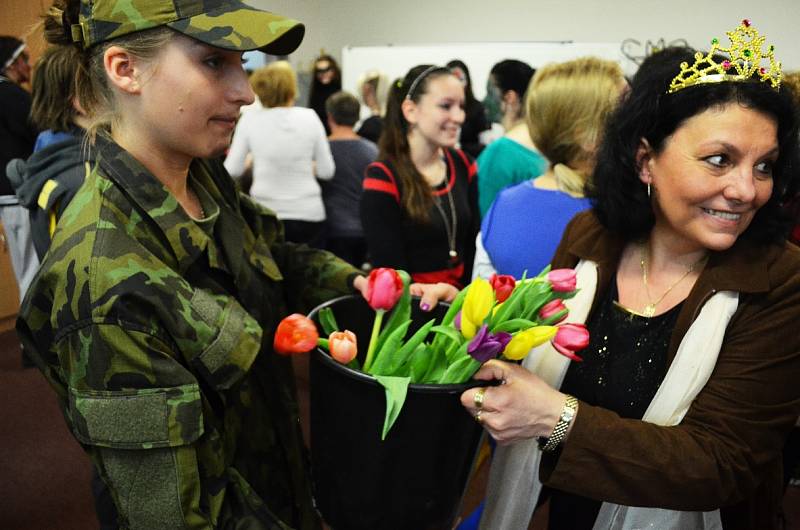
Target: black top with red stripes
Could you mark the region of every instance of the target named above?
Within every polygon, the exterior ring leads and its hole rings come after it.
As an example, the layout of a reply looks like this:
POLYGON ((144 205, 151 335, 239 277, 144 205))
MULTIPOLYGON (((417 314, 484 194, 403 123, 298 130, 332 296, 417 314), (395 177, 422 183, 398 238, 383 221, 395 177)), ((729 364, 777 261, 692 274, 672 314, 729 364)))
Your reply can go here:
POLYGON ((370 262, 376 267, 391 267, 405 270, 410 273, 414 281, 429 282, 443 281, 460 287, 469 282, 475 248, 475 240, 480 224, 477 202, 477 183, 475 162, 461 150, 447 148, 442 151, 447 170, 446 177, 440 185, 432 189, 432 193, 440 208, 435 205, 431 207, 428 222, 424 224, 411 220, 401 204, 402 186, 396 176, 392 162, 379 160, 367 167, 361 204, 361 219, 367 243, 370 262), (448 225, 452 225, 451 204, 455 209, 455 242, 456 258, 451 258, 448 237, 448 225))

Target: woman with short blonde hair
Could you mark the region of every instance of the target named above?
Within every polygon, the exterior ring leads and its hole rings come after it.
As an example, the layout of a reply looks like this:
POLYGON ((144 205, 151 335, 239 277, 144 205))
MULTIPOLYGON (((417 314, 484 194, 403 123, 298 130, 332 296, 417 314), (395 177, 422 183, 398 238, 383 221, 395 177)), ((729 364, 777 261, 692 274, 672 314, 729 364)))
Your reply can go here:
POLYGON ((294 106, 297 93, 297 83, 295 71, 287 61, 277 61, 253 73, 250 82, 264 108, 253 110, 244 114, 237 125, 225 166, 233 177, 240 177, 246 171, 248 155, 252 155, 253 179, 250 194, 260 203, 276 212, 284 225, 287 240, 311 245, 320 248, 324 247, 324 224, 326 216, 320 187, 316 179, 329 180, 334 176, 335 166, 323 125, 313 110, 294 106))
POLYGON ((293 69, 288 61, 277 61, 255 71, 252 75, 250 80, 254 91, 263 105, 270 108, 282 106, 289 106, 293 105, 297 95, 297 78, 293 69))

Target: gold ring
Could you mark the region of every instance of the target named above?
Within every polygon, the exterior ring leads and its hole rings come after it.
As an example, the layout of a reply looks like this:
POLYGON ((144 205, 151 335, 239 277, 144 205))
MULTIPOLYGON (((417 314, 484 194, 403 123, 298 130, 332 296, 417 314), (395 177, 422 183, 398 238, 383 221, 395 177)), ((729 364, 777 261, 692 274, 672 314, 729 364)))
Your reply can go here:
POLYGON ((474 395, 473 400, 474 404, 477 409, 481 409, 483 405, 484 401, 484 396, 486 391, 486 387, 481 387, 474 395))
POLYGON ((482 424, 482 420, 483 421, 481 416, 483 411, 482 409, 478 409, 474 417, 477 422, 477 423, 482 424))

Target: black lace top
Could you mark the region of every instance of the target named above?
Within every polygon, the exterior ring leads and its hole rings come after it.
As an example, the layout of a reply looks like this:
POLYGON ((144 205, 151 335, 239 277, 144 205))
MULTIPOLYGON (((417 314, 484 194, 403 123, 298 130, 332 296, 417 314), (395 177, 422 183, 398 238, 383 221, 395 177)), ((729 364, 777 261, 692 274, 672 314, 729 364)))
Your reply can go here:
MULTIPOLYGON (((562 392, 574 395, 584 402, 611 410, 625 418, 641 419, 662 382, 667 370, 667 353, 672 330, 675 326, 682 302, 664 314, 649 319, 630 312, 615 301, 618 296, 616 283, 612 281, 612 285, 586 323, 591 335, 589 347, 579 353, 585 361, 571 363, 561 388, 562 392)), ((550 489, 550 529, 591 529, 601 505, 598 501, 550 489)))

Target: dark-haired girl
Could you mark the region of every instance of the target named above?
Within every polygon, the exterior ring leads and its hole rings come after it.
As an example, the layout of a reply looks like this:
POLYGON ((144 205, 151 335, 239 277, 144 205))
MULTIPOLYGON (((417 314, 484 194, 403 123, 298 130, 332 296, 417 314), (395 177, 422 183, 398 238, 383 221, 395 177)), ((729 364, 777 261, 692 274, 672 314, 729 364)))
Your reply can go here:
POLYGON ((387 266, 407 270, 416 282, 442 282, 458 286, 469 280, 474 251, 474 240, 479 226, 476 191, 476 166, 469 156, 455 147, 464 118, 464 90, 459 80, 446 68, 422 64, 411 69, 406 76, 392 87, 379 148, 379 161, 370 165, 367 170, 361 204, 361 215, 371 263, 375 266, 387 266))

